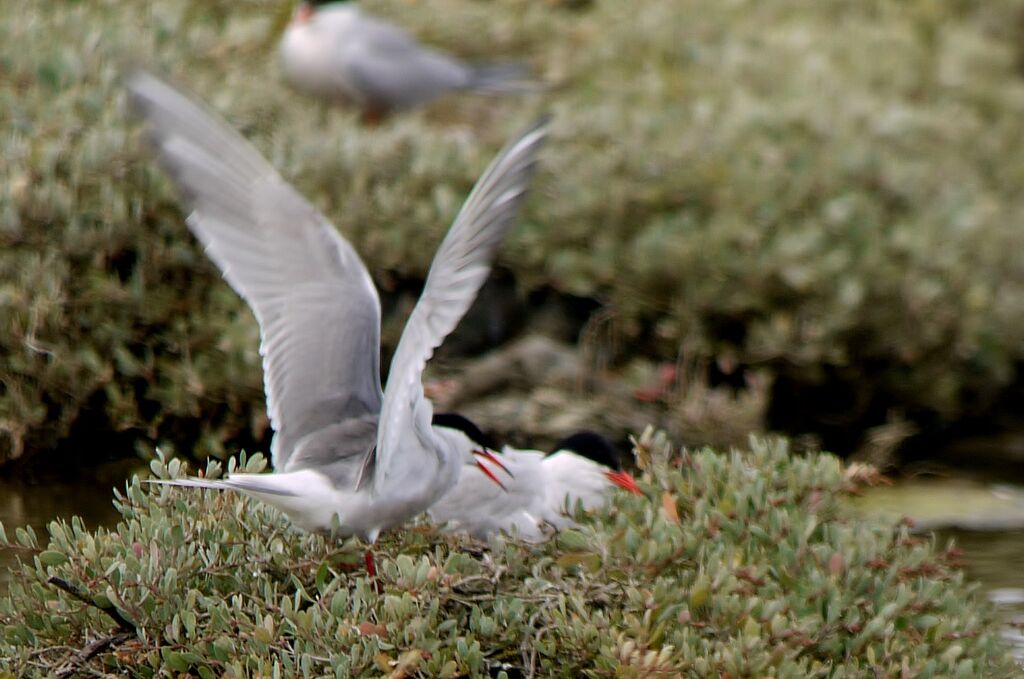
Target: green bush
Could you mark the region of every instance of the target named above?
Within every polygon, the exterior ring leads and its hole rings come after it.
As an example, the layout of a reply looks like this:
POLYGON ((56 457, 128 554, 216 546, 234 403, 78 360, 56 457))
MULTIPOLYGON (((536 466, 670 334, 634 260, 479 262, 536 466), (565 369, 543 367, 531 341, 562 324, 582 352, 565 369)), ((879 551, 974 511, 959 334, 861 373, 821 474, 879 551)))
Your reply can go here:
MULTIPOLYGON (((87 532, 78 520, 52 523, 45 550, 30 531, 19 529, 13 545, 25 559, 0 610, 0 677, 40 676, 77 669, 147 676, 441 676, 648 677, 658 676, 807 677, 1007 677, 1014 671, 984 601, 943 554, 903 526, 873 525, 847 513, 839 497, 852 487, 836 457, 791 457, 783 441, 752 440, 749 452, 724 455, 708 451, 672 455, 663 437, 647 433, 638 447, 646 497, 618 494, 611 504, 544 545, 507 543, 491 552, 420 525, 387 535, 377 546, 379 573, 377 585, 361 572, 362 545, 295 532, 277 511, 232 494, 143 486, 136 477, 116 501, 124 519, 114 528, 87 532)), ((183 471, 177 460, 152 463, 156 476, 173 478, 183 471)), ((256 457, 240 465, 251 472, 264 466, 256 457)))
MULTIPOLYGON (((364 6, 399 21, 424 39, 474 59, 525 58, 554 88, 547 96, 500 99, 458 95, 370 130, 348 112, 327 111, 285 88, 272 49, 290 5, 283 0, 157 0, 147 3, 7 0, 0 38, 0 302, 6 322, 0 332, 4 371, 0 393, 0 460, 51 447, 81 420, 204 455, 265 439, 254 322, 186 233, 177 201, 126 123, 119 73, 138 62, 172 75, 224 113, 354 242, 382 286, 423 276, 436 244, 477 174, 503 140, 542 107, 557 115, 538 190, 500 260, 525 290, 544 286, 601 300, 605 320, 625 351, 673 360, 681 351, 734 383, 751 366, 775 377, 771 423, 795 431, 841 429, 831 445, 850 449, 863 429, 900 416, 925 425, 990 412, 1018 378, 1024 348, 1024 265, 1019 257, 1024 166, 1024 84, 1018 72, 1018 4, 913 1, 728 3, 596 0, 590 3, 368 0, 364 6)), ((392 318, 385 329, 390 342, 401 324, 392 318)))

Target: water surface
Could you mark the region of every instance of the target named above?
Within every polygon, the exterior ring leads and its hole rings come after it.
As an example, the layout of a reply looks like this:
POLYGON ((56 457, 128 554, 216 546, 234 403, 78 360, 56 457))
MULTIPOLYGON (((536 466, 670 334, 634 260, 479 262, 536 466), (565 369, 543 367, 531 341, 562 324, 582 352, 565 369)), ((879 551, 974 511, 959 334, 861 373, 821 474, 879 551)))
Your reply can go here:
POLYGON ((1024 487, 991 479, 958 477, 921 477, 899 481, 895 485, 872 488, 853 501, 854 507, 865 513, 890 519, 911 518, 921 532, 934 531, 940 549, 952 540, 962 552, 967 576, 980 584, 984 593, 993 604, 1003 626, 1003 635, 1020 663, 1024 663, 1024 487))
POLYGON ((1002 633, 1012 650, 1018 662, 1024 664, 1024 530, 974 531, 959 529, 939 529, 936 533, 941 546, 951 537, 964 553, 965 571, 970 578, 980 583, 987 597, 994 605, 1003 627, 1002 633))
MULTIPOLYGON (((0 477, 0 518, 9 539, 14 540, 15 529, 19 527, 32 527, 43 547, 48 543, 47 524, 58 518, 69 519, 73 516, 80 516, 89 529, 116 524, 119 516, 113 505, 113 487, 124 488, 124 480, 139 463, 132 462, 112 464, 77 474, 52 471, 30 476, 0 477)), ((4 591, 10 578, 9 567, 15 566, 20 551, 0 548, 0 594, 4 591)))

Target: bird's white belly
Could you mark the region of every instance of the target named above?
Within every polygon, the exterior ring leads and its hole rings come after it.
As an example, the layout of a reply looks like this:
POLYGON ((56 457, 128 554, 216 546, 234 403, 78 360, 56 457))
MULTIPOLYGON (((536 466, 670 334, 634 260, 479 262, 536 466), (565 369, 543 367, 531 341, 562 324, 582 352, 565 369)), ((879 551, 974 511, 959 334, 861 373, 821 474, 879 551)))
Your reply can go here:
POLYGON ((300 25, 288 28, 282 40, 280 51, 282 67, 287 78, 295 88, 311 94, 330 99, 360 104, 363 98, 348 72, 349 54, 355 46, 337 42, 312 27, 300 25))

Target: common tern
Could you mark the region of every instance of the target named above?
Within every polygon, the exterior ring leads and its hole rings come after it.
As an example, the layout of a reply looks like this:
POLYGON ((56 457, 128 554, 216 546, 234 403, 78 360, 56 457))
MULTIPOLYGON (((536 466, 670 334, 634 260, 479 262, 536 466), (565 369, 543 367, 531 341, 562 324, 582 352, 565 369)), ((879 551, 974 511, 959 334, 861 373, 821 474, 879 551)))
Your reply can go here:
MULTIPOLYGON (((620 455, 607 439, 593 432, 580 432, 559 441, 550 453, 505 447, 491 457, 473 458, 474 469, 467 465, 455 486, 428 510, 429 519, 453 532, 463 532, 485 540, 505 532, 532 543, 543 540, 553 532, 572 525, 571 510, 580 504, 586 511, 600 506, 611 488, 618 487, 637 494, 642 493, 632 476, 622 468, 620 455), (500 487, 491 482, 492 477, 503 478, 500 487)), ((460 416, 448 421, 451 427, 459 429, 477 447, 490 448, 489 438, 476 436, 478 428, 460 416)))
POLYGON ((474 90, 496 93, 535 91, 538 85, 527 80, 524 67, 514 64, 472 65, 421 44, 400 28, 363 12, 352 0, 336 0, 332 2, 301 2, 281 39, 280 56, 285 78, 298 90, 332 102, 353 104, 361 108, 367 120, 376 120, 392 110, 407 108, 429 101, 451 91, 474 90))
POLYGON ((505 147, 480 178, 444 239, 429 270, 424 290, 401 335, 383 392, 379 376, 380 302, 371 277, 352 246, 264 160, 252 146, 216 116, 157 77, 138 72, 129 82, 130 97, 145 122, 149 140, 191 210, 186 222, 235 291, 249 304, 259 324, 267 408, 274 434, 271 450, 273 474, 235 474, 220 480, 188 478, 163 483, 240 491, 280 509, 300 528, 361 537, 372 544, 381 531, 396 526, 425 510, 456 483, 464 462, 463 433, 432 424, 432 406, 423 393, 422 372, 432 353, 465 313, 488 274, 495 253, 525 196, 547 129, 543 118, 505 147))

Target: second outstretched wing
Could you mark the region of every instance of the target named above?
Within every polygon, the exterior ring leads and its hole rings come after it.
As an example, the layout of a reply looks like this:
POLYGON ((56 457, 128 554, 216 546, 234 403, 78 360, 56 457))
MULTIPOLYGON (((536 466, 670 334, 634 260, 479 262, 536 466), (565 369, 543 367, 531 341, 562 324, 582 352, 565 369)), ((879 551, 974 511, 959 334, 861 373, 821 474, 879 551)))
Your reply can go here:
POLYGON ((374 491, 379 493, 396 474, 413 477, 421 466, 414 455, 430 455, 432 406, 424 395, 421 379, 426 364, 436 348, 455 327, 472 303, 490 271, 497 248, 503 240, 526 193, 536 165, 538 153, 546 137, 549 120, 545 116, 505 147, 480 178, 451 226, 432 263, 423 292, 406 325, 395 352, 385 390, 377 437, 376 458, 373 473, 374 491), (412 430, 424 445, 408 446, 402 435, 412 430))

